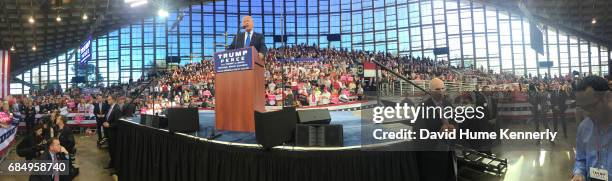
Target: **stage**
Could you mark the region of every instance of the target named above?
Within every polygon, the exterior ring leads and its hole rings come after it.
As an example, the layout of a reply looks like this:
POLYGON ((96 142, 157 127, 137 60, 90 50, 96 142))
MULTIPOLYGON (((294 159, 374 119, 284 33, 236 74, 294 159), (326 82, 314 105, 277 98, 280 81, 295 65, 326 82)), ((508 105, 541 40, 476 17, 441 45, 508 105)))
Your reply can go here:
POLYGON ((265 150, 255 142, 255 133, 248 133, 221 131, 221 136, 213 140, 207 139, 214 127, 214 111, 200 111, 200 132, 188 134, 180 133, 171 133, 166 130, 146 126, 139 123, 139 118, 121 119, 116 132, 117 148, 114 154, 116 159, 115 167, 119 173, 120 180, 234 180, 238 181, 251 180, 271 181, 276 180, 348 180, 352 181, 387 180, 418 180, 415 152, 399 152, 365 151, 361 149, 361 124, 360 111, 330 111, 332 119, 331 124, 342 124, 344 133, 344 147, 299 147, 288 145, 275 147, 269 150, 265 150))
MULTIPOLYGON (((355 148, 361 145, 361 126, 360 111, 330 111, 330 113, 332 120, 330 124, 339 124, 343 125, 343 136, 344 146, 348 148, 355 148)), ((240 143, 244 145, 252 144, 257 144, 255 138, 255 133, 227 131, 215 131, 214 134, 220 134, 222 135, 214 139, 215 141, 233 143, 240 143)), ((215 124, 215 116, 214 111, 210 110, 199 111, 200 132, 186 134, 187 135, 204 138, 209 138, 213 131, 215 124)), ((140 117, 133 117, 131 118, 126 118, 125 120, 136 124, 140 123, 140 117)), ((251 145, 254 146, 258 145, 251 145)))

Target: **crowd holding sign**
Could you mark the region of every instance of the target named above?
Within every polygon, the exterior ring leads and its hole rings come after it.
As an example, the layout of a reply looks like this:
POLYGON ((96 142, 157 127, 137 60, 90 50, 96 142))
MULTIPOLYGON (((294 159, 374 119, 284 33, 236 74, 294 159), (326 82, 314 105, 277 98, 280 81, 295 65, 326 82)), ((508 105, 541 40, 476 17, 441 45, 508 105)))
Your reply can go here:
POLYGON ((322 60, 319 58, 306 58, 300 57, 302 58, 289 58, 281 59, 277 59, 277 61, 282 62, 317 62, 322 60))

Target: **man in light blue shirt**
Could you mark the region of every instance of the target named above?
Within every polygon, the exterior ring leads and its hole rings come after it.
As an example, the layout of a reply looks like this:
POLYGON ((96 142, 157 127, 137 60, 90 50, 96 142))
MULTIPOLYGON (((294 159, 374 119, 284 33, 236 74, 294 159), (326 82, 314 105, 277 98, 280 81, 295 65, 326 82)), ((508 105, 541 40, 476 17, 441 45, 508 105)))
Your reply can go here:
POLYGON ((576 158, 573 173, 572 181, 599 180, 607 180, 609 177, 609 172, 612 168, 612 152, 609 151, 612 135, 610 127, 612 127, 612 108, 612 93, 609 92, 607 81, 601 77, 595 76, 590 76, 584 78, 577 87, 576 104, 585 111, 586 117, 578 126, 576 145, 576 158))

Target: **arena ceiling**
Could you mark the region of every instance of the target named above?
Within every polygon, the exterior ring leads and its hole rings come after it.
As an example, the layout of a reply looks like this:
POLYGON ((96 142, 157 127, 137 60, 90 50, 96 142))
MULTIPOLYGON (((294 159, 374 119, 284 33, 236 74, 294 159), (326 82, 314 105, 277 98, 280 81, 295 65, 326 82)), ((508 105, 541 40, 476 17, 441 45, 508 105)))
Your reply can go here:
POLYGON ((503 9, 518 13, 525 17, 533 19, 550 26, 557 27, 561 30, 570 33, 575 34, 581 37, 608 47, 612 47, 612 24, 610 16, 611 9, 610 5, 612 1, 608 0, 476 0, 485 4, 489 4, 497 7, 503 9))
POLYGON ((157 14, 157 7, 164 6, 168 8, 188 6, 189 4, 198 3, 206 0, 148 0, 147 7, 139 8, 132 8, 122 0, 0 0, 0 49, 10 50, 12 46, 15 50, 11 56, 11 73, 15 75, 24 71, 67 50, 76 47, 86 39, 90 33, 94 36, 111 31, 140 18, 157 14), (33 15, 34 23, 30 23, 29 18, 33 15), (60 23, 56 20, 59 13, 61 19, 60 23), (87 20, 82 17, 87 14, 87 20), (31 49, 35 44, 36 50, 31 49))
MULTIPOLYGON (((140 18, 153 15, 157 11, 152 11, 148 8, 131 8, 122 0, 0 0, 0 49, 16 48, 12 55, 11 71, 16 75, 67 50, 78 46, 90 34, 97 35, 105 33, 118 28, 140 18), (34 14, 35 23, 29 23, 27 19, 34 14), (56 20, 57 14, 61 14, 61 23, 56 20), (88 14, 88 20, 83 20, 83 13, 88 14), (35 44, 36 51, 31 50, 35 44)), ((473 0, 482 3, 491 5, 523 15, 573 34, 576 34, 588 40, 612 47, 612 23, 610 22, 609 11, 611 0, 473 0), (596 23, 591 23, 595 17, 596 23)), ((148 6, 158 5, 162 2, 167 2, 166 7, 182 7, 207 0, 150 0, 148 6)))

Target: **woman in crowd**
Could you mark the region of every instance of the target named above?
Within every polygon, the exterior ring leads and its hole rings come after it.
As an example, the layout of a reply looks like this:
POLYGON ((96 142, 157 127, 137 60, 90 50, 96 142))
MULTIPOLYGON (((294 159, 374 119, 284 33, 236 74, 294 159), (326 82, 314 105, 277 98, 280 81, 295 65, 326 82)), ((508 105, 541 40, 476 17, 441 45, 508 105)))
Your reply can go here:
POLYGON ((26 123, 26 128, 27 132, 32 132, 33 130, 34 125, 36 124, 35 119, 36 113, 36 109, 32 103, 32 100, 26 100, 25 103, 24 112, 23 110, 24 115, 23 116, 26 123))

